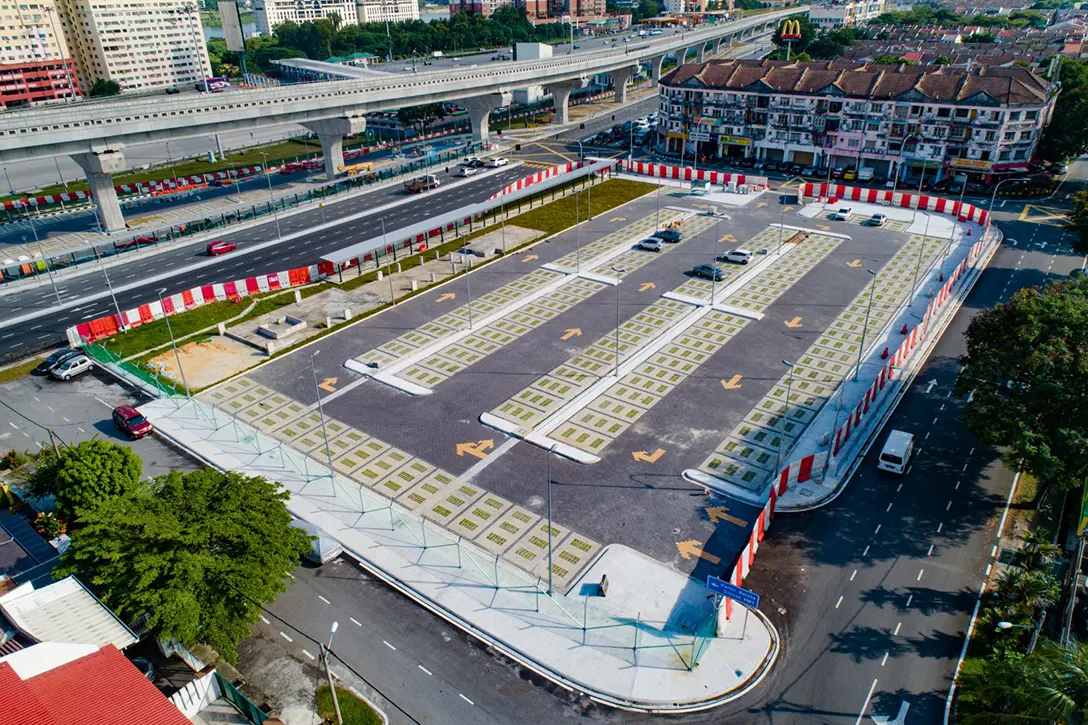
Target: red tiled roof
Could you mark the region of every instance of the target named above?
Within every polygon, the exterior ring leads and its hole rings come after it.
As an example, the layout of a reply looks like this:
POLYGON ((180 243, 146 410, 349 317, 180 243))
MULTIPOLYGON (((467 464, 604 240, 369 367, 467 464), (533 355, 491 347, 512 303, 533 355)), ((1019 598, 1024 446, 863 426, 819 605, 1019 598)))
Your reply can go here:
POLYGON ((112 645, 107 645, 95 652, 23 681, 8 663, 0 663, 0 725, 68 725, 72 723, 84 723, 98 725, 190 725, 190 721, 112 645))

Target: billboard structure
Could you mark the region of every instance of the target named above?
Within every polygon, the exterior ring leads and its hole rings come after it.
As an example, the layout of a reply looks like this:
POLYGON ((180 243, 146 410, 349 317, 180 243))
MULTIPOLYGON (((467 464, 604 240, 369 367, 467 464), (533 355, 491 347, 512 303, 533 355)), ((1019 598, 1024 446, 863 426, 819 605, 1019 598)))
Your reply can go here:
POLYGON ((783 22, 780 31, 780 37, 787 45, 787 62, 790 58, 793 43, 800 40, 802 36, 800 20, 794 19, 788 19, 783 22))
POLYGON ((245 49, 241 18, 237 2, 233 0, 219 0, 218 5, 218 10, 221 18, 222 28, 227 47, 229 51, 244 53, 245 49))

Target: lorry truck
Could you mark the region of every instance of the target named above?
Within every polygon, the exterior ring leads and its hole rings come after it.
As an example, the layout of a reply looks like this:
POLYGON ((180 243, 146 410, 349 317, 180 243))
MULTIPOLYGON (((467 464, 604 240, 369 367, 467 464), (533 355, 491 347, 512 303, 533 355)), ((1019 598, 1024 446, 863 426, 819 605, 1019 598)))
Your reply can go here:
POLYGON ((419 193, 439 187, 440 183, 437 177, 433 175, 425 175, 405 181, 404 186, 405 190, 411 193, 419 193))

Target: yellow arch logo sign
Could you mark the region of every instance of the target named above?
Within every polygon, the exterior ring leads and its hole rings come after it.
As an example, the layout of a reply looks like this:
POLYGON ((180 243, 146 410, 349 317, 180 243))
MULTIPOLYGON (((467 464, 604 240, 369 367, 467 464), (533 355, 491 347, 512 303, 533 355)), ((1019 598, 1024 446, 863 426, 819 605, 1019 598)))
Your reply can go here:
POLYGON ((801 38, 801 26, 799 20, 793 19, 788 19, 783 22, 781 28, 780 37, 784 40, 797 40, 801 38))

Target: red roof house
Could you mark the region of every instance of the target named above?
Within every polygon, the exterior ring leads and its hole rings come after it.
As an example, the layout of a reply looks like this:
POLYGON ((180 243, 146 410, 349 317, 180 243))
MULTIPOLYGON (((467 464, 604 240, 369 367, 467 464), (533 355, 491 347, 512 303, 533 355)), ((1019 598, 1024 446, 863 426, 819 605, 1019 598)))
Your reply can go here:
POLYGON ((190 721, 111 643, 92 652, 44 671, 36 671, 24 679, 11 663, 0 660, 0 725, 68 725, 72 723, 84 723, 98 725, 191 725, 190 721))

